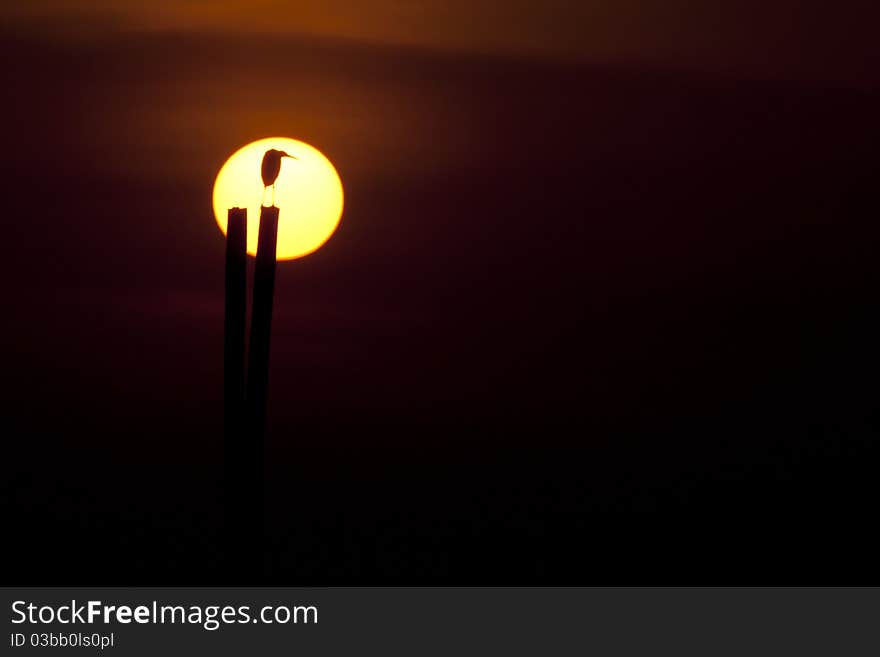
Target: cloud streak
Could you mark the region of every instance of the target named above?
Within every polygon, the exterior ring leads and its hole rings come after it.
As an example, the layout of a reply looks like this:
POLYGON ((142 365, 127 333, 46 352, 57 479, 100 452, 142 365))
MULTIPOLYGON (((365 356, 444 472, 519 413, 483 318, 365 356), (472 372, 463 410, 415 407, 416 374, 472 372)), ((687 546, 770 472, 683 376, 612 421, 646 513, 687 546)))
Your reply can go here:
POLYGON ((121 3, 104 0, 61 0, 38 4, 3 9, 5 22, 24 23, 80 36, 121 29, 144 31, 208 31, 228 33, 303 36, 449 51, 599 63, 625 63, 718 70, 755 77, 818 79, 843 82, 876 83, 877 60, 871 30, 873 11, 852 0, 820 8, 807 3, 784 0, 771 5, 753 0, 695 4, 684 0, 622 0, 618 2, 553 0, 537 3, 524 0, 435 0, 313 1, 245 0, 121 3))

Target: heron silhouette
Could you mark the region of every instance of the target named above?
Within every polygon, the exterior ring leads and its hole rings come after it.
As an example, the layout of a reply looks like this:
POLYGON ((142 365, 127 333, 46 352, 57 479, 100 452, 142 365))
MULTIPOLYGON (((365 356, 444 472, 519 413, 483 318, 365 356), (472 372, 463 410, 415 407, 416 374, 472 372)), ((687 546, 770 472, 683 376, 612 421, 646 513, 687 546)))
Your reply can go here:
POLYGON ((275 206, 275 183, 280 172, 281 160, 284 156, 293 159, 299 159, 281 150, 271 149, 266 151, 263 157, 261 167, 261 174, 264 185, 263 197, 265 198, 266 188, 272 186, 272 206, 275 206))

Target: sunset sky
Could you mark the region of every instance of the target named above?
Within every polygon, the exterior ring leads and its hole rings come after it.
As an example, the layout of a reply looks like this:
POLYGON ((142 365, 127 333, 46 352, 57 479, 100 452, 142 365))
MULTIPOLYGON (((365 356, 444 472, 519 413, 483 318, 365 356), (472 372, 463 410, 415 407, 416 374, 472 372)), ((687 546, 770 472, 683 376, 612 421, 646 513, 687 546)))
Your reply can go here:
MULTIPOLYGON (((449 574, 531 569, 519 582, 545 582, 540 573, 587 572, 584 549, 609 562, 640 544, 631 514, 648 510, 659 531, 690 541, 714 519, 719 536, 745 517, 775 532, 780 508, 795 518, 778 550, 791 555, 811 536, 813 515, 787 506, 792 490, 811 501, 810 513, 858 517, 872 505, 864 475, 878 455, 866 427, 877 400, 865 382, 876 379, 878 198, 880 83, 876 25, 864 3, 624 1, 124 2, 9 2, 0 7, 4 217, 0 274, 4 275, 5 412, 23 504, 9 511, 21 534, 97 524, 96 542, 144 545, 138 568, 193 568, 191 547, 209 535, 221 429, 224 243, 212 211, 212 182, 231 152, 256 139, 280 134, 311 143, 333 162, 346 192, 342 222, 319 252, 278 266, 269 397, 271 484, 283 500, 307 487, 316 531, 297 536, 301 559, 277 558, 283 572, 329 574, 328 553, 341 573, 384 584, 395 574, 422 573, 425 581, 447 582, 449 574), (600 548, 581 534, 574 517, 612 538, 600 548), (177 559, 151 566, 156 549, 177 559), (369 542, 369 558, 345 550, 369 542), (545 533, 562 552, 542 552, 545 533)), ((681 545, 670 543, 663 558, 685 570, 690 562, 681 545)), ((37 543, 26 543, 17 558, 39 559, 37 543)), ((87 555, 96 573, 118 566, 87 555)), ((279 528, 277 546, 294 535, 279 528)))
POLYGON ((297 37, 305 36, 441 50, 600 63, 619 62, 728 71, 755 76, 818 78, 851 82, 877 81, 877 57, 871 21, 864 18, 868 3, 849 0, 832 4, 785 0, 768 3, 756 0, 697 3, 680 0, 583 0, 511 1, 500 3, 490 0, 426 0, 318 1, 250 0, 123 2, 93 0, 59 0, 55 2, 23 2, 6 7, 5 18, 9 23, 44 27, 70 37, 87 38, 118 30, 269 34, 297 37))

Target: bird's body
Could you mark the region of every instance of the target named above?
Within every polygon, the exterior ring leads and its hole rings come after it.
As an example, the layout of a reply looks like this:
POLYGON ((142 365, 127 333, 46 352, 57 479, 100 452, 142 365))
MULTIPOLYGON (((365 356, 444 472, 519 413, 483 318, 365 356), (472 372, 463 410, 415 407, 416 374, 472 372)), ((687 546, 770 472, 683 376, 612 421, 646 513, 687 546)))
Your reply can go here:
POLYGON ((284 156, 294 159, 299 159, 281 150, 271 149, 266 151, 263 157, 261 165, 261 174, 264 185, 264 196, 265 194, 265 188, 272 187, 273 191, 273 207, 274 205, 274 186, 280 172, 281 160, 284 156))

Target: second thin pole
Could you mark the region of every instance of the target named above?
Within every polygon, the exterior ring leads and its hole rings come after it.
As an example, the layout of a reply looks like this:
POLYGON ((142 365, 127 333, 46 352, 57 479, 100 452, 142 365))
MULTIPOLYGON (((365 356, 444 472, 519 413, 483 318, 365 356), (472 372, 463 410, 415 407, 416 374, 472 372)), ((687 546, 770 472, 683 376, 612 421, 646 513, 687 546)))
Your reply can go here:
POLYGON ((247 555, 252 551, 250 534, 253 532, 248 499, 252 487, 244 458, 248 451, 248 438, 245 431, 244 402, 247 255, 246 251, 247 231, 247 210, 242 208, 233 208, 228 211, 225 275, 224 366, 224 403, 225 469, 224 484, 225 506, 225 556, 229 575, 238 579, 254 560, 247 555))
POLYGON ((246 425, 249 435, 249 449, 248 470, 255 477, 250 483, 252 503, 248 506, 253 510, 257 536, 252 537, 256 543, 262 545, 264 537, 264 486, 266 411, 269 371, 269 352, 273 305, 279 208, 274 207, 261 207, 254 279, 252 315, 245 400, 246 425))
POLYGON ((278 207, 261 207, 254 279, 252 319, 249 350, 246 401, 248 417, 248 426, 261 441, 265 431, 266 417, 266 399, 268 387, 269 352, 273 306, 274 286, 276 266, 276 252, 279 211, 278 207))

